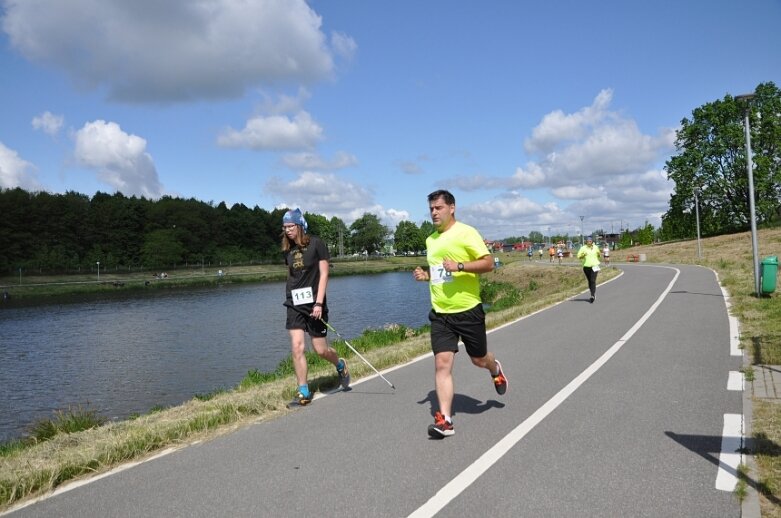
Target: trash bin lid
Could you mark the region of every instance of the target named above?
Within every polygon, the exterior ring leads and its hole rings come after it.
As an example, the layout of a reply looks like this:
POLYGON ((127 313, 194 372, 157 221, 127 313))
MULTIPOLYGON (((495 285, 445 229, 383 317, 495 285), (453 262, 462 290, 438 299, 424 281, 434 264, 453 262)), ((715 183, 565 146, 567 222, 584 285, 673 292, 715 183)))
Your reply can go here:
POLYGON ((776 256, 767 256, 769 257, 765 257, 762 261, 762 264, 778 264, 778 257, 776 256))

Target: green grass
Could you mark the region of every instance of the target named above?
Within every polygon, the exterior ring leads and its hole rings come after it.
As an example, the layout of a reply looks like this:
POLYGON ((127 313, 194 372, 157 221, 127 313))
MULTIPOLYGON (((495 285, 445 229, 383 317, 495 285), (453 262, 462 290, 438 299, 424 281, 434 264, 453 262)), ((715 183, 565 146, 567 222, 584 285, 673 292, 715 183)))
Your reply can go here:
POLYGON ((97 427, 105 423, 106 419, 98 415, 96 411, 77 406, 64 410, 55 411, 55 417, 51 419, 40 420, 31 427, 29 439, 34 442, 39 442, 51 439, 58 434, 65 434, 78 432, 97 427))

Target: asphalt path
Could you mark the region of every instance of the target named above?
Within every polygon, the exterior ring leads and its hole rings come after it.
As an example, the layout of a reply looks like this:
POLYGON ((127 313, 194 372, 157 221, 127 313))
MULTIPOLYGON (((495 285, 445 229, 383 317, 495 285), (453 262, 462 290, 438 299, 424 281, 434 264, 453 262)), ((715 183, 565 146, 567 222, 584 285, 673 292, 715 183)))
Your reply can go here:
POLYGON ((15 518, 64 516, 71 517, 359 516, 384 517, 427 516, 472 517, 488 514, 504 516, 661 517, 740 517, 740 504, 729 489, 735 473, 728 462, 735 437, 724 437, 725 422, 742 414, 742 393, 728 388, 728 378, 742 367, 741 358, 730 354, 730 329, 726 302, 715 273, 699 266, 620 265, 623 275, 598 287, 596 303, 590 304, 586 292, 489 333, 489 347, 502 363, 510 384, 506 394, 498 397, 487 372, 473 367, 463 351, 455 360, 454 436, 433 441, 426 433, 434 411, 433 360, 430 354, 383 374, 396 386, 395 392, 378 376, 355 382, 351 390, 318 398, 309 406, 272 421, 256 423, 210 441, 188 446, 84 483, 66 486, 55 494, 9 513, 15 518))

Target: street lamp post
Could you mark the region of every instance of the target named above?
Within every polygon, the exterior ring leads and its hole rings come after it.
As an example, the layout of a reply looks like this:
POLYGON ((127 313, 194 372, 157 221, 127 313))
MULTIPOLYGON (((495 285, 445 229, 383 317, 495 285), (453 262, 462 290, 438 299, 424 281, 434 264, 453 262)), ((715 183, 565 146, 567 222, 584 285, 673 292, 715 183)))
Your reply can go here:
POLYGON ((584 216, 580 215, 582 216, 579 216, 581 221, 581 231, 580 235, 581 247, 583 244, 583 224, 584 216))
POLYGON ((97 266, 97 279, 99 282, 100 276, 100 261, 98 261, 96 262, 97 266))
POLYGON ((699 218, 698 199, 699 189, 695 187, 694 191, 695 203, 696 220, 697 240, 697 257, 700 258, 702 257, 701 249, 700 234, 700 223, 699 218))
POLYGON ((756 226, 755 205, 753 174, 753 161, 751 148, 749 115, 750 113, 750 102, 753 98, 755 94, 745 94, 734 97, 737 100, 742 100, 746 101, 744 122, 746 153, 747 168, 749 195, 750 221, 751 227, 755 293, 757 297, 761 297, 760 290, 759 258, 756 226))

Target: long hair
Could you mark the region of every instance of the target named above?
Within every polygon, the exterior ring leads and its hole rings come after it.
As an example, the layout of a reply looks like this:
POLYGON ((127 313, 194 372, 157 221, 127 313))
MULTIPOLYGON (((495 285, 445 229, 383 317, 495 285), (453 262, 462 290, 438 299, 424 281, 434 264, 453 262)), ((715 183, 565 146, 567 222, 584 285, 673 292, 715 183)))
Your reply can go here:
POLYGON ((303 247, 307 247, 310 241, 310 236, 304 232, 302 225, 297 225, 299 230, 296 240, 289 239, 283 230, 281 236, 282 240, 281 245, 282 252, 285 253, 289 252, 294 246, 303 247))

